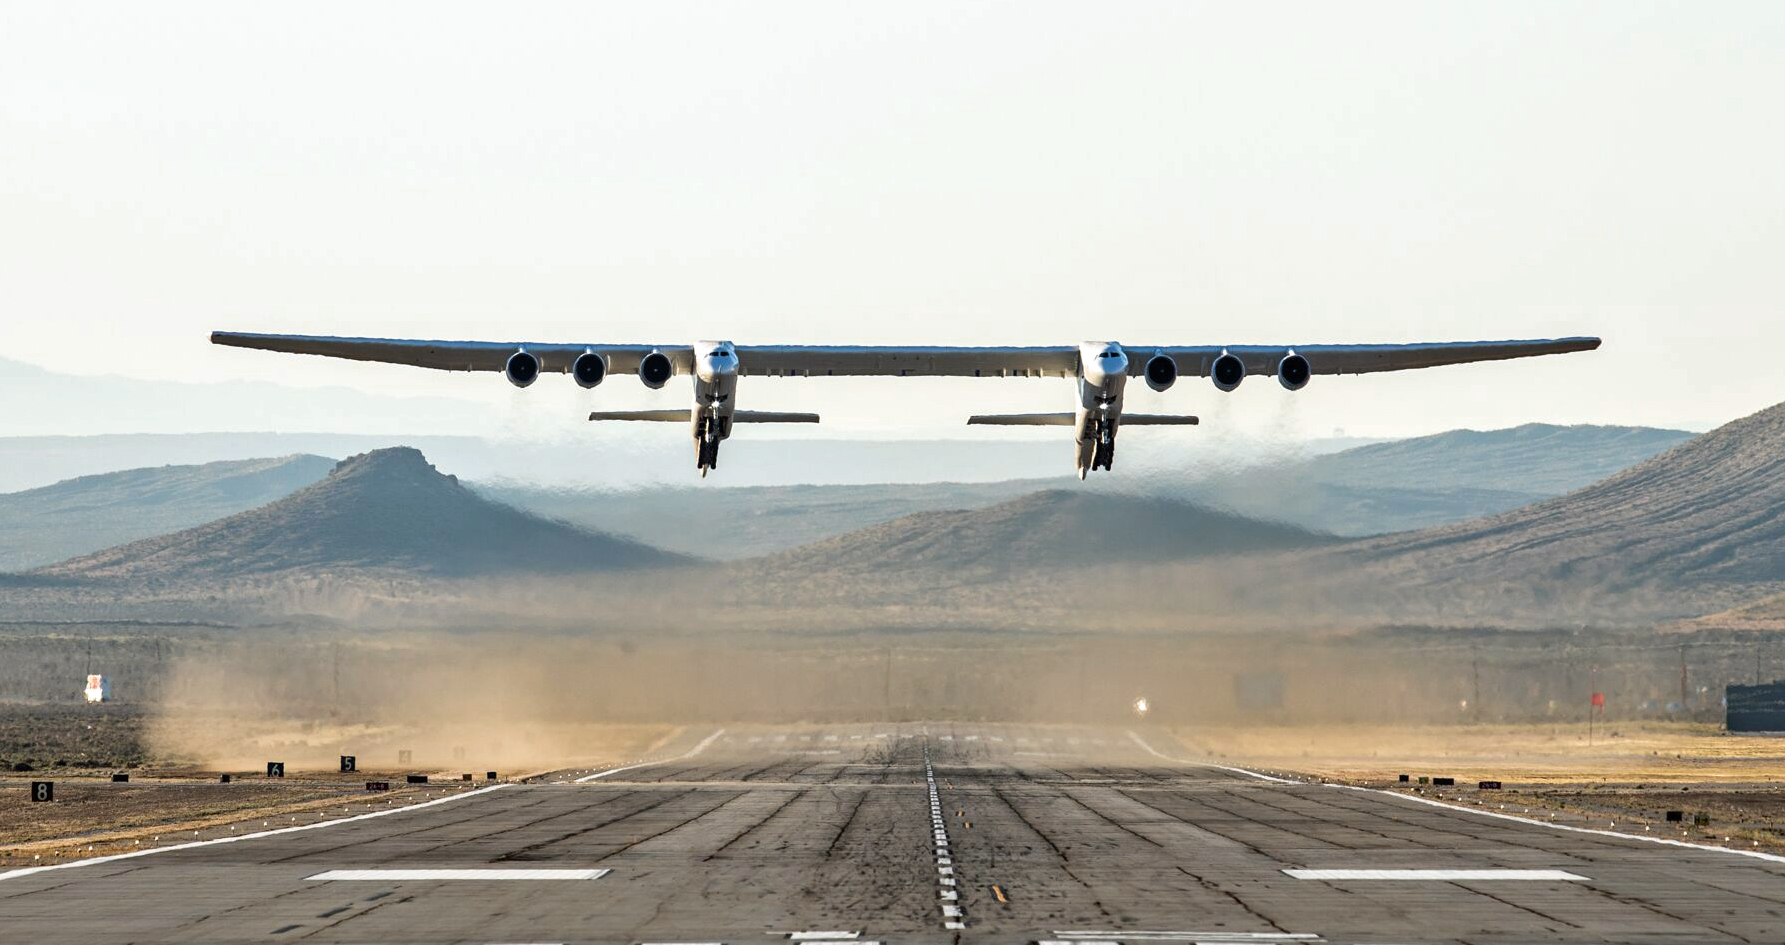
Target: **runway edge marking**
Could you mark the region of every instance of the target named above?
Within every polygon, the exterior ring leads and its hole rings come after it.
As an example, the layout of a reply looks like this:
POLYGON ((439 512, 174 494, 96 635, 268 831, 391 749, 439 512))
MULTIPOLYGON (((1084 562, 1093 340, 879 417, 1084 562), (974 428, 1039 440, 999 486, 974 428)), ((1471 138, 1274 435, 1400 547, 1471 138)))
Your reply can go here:
POLYGON ((500 784, 398 808, 393 808, 332 820, 309 823, 246 834, 195 841, 51 865, 28 867, 0 872, 0 881, 50 871, 89 866, 163 853, 197 848, 320 829, 360 821, 406 813, 487 794, 514 786, 511 784, 500 784))
POLYGON ((1152 754, 1180 764, 1215 767, 1278 783, 1317 783, 1324 787, 1369 793, 1454 811, 1558 830, 1676 847, 1690 850, 1735 855, 1785 865, 1785 856, 1757 851, 1700 844, 1660 837, 1632 834, 1587 827, 1579 827, 1462 805, 1380 789, 1322 782, 1300 782, 1272 777, 1244 769, 1171 758, 1151 748, 1136 733, 1128 732, 1131 738, 1152 754))
POLYGON ((1205 762, 1192 762, 1170 757, 1154 749, 1135 732, 1127 731, 1129 738, 1150 754, 1171 762, 1213 768, 1247 776, 1268 782, 1288 784, 1301 783, 1293 780, 1275 777, 1241 768, 1205 762))
POLYGON ((707 737, 688 752, 674 758, 643 762, 636 764, 612 769, 575 779, 573 783, 582 783, 595 780, 623 772, 654 765, 673 763, 694 757, 725 733, 726 729, 721 728, 707 737))

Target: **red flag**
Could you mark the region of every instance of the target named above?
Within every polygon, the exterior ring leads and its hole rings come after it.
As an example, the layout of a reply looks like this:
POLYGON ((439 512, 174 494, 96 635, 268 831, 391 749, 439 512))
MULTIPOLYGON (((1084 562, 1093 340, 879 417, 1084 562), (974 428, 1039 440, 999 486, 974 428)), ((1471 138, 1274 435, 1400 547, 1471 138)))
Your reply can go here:
POLYGON ((1605 698, 1603 693, 1597 692, 1593 692, 1591 698, 1591 705, 1595 707, 1603 707, 1605 703, 1605 698))

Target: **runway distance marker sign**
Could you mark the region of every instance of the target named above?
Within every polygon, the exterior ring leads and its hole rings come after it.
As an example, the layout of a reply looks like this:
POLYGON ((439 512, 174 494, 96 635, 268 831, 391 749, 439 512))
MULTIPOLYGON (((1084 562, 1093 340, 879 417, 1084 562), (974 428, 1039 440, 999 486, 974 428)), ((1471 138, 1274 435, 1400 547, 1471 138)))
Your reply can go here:
POLYGON ((31 798, 32 802, 53 802, 53 782, 43 781, 33 781, 30 786, 31 798))

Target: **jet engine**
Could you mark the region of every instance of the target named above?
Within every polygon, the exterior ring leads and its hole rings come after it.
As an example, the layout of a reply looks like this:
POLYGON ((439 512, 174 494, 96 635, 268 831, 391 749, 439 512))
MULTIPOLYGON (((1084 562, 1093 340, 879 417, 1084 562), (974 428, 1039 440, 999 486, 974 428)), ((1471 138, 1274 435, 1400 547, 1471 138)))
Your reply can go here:
POLYGON ((1174 359, 1162 353, 1157 353, 1145 363, 1145 376, 1148 386, 1155 391, 1162 392, 1170 388, 1175 382, 1178 376, 1178 369, 1174 359))
POLYGON ((674 372, 673 365, 669 357, 660 351, 654 350, 641 359, 638 369, 638 375, 643 384, 652 389, 660 389, 670 380, 674 372))
POLYGON ((505 365, 504 374, 511 384, 519 388, 527 388, 537 379, 540 369, 540 360, 534 355, 521 349, 509 356, 505 365))
POLYGON ((1210 372, 1211 379, 1217 388, 1225 392, 1231 392, 1239 386, 1246 374, 1245 364, 1242 359, 1228 352, 1224 351, 1212 364, 1210 372))
POLYGON ((1308 384, 1311 376, 1311 367, 1306 358, 1292 351, 1279 362, 1277 373, 1278 380, 1285 389, 1292 391, 1300 390, 1308 384))
POLYGON ((571 372, 577 384, 584 389, 592 389, 604 380, 607 369, 605 357, 592 351, 585 351, 573 360, 571 372))

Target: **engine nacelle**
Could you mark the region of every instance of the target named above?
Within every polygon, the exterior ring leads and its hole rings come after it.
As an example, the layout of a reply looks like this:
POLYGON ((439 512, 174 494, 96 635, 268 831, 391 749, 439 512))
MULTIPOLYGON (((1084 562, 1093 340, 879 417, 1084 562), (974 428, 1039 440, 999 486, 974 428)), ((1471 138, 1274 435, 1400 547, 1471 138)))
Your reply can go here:
POLYGON ((541 365, 538 357, 521 349, 509 356, 505 365, 504 374, 511 384, 519 388, 526 388, 537 380, 541 365))
POLYGON ((1246 375, 1246 368, 1242 359, 1224 350, 1211 365, 1210 376, 1215 386, 1222 391, 1230 392, 1238 387, 1246 375))
POLYGON ((1292 351, 1278 363, 1277 378, 1284 388, 1291 391, 1299 390, 1307 385, 1311 377, 1311 367, 1307 358, 1292 351))
POLYGON ((592 351, 585 351, 572 362, 571 372, 577 384, 584 389, 591 389, 599 385, 604 379, 607 372, 607 365, 605 357, 592 351))
POLYGON ((1162 392, 1170 388, 1175 382, 1178 376, 1178 370, 1175 360, 1162 352, 1151 357, 1145 364, 1144 373, 1147 384, 1154 391, 1162 392))
POLYGON ((638 375, 642 383, 652 389, 660 389, 670 380, 674 372, 674 367, 669 357, 660 351, 654 350, 641 359, 638 369, 638 375))

